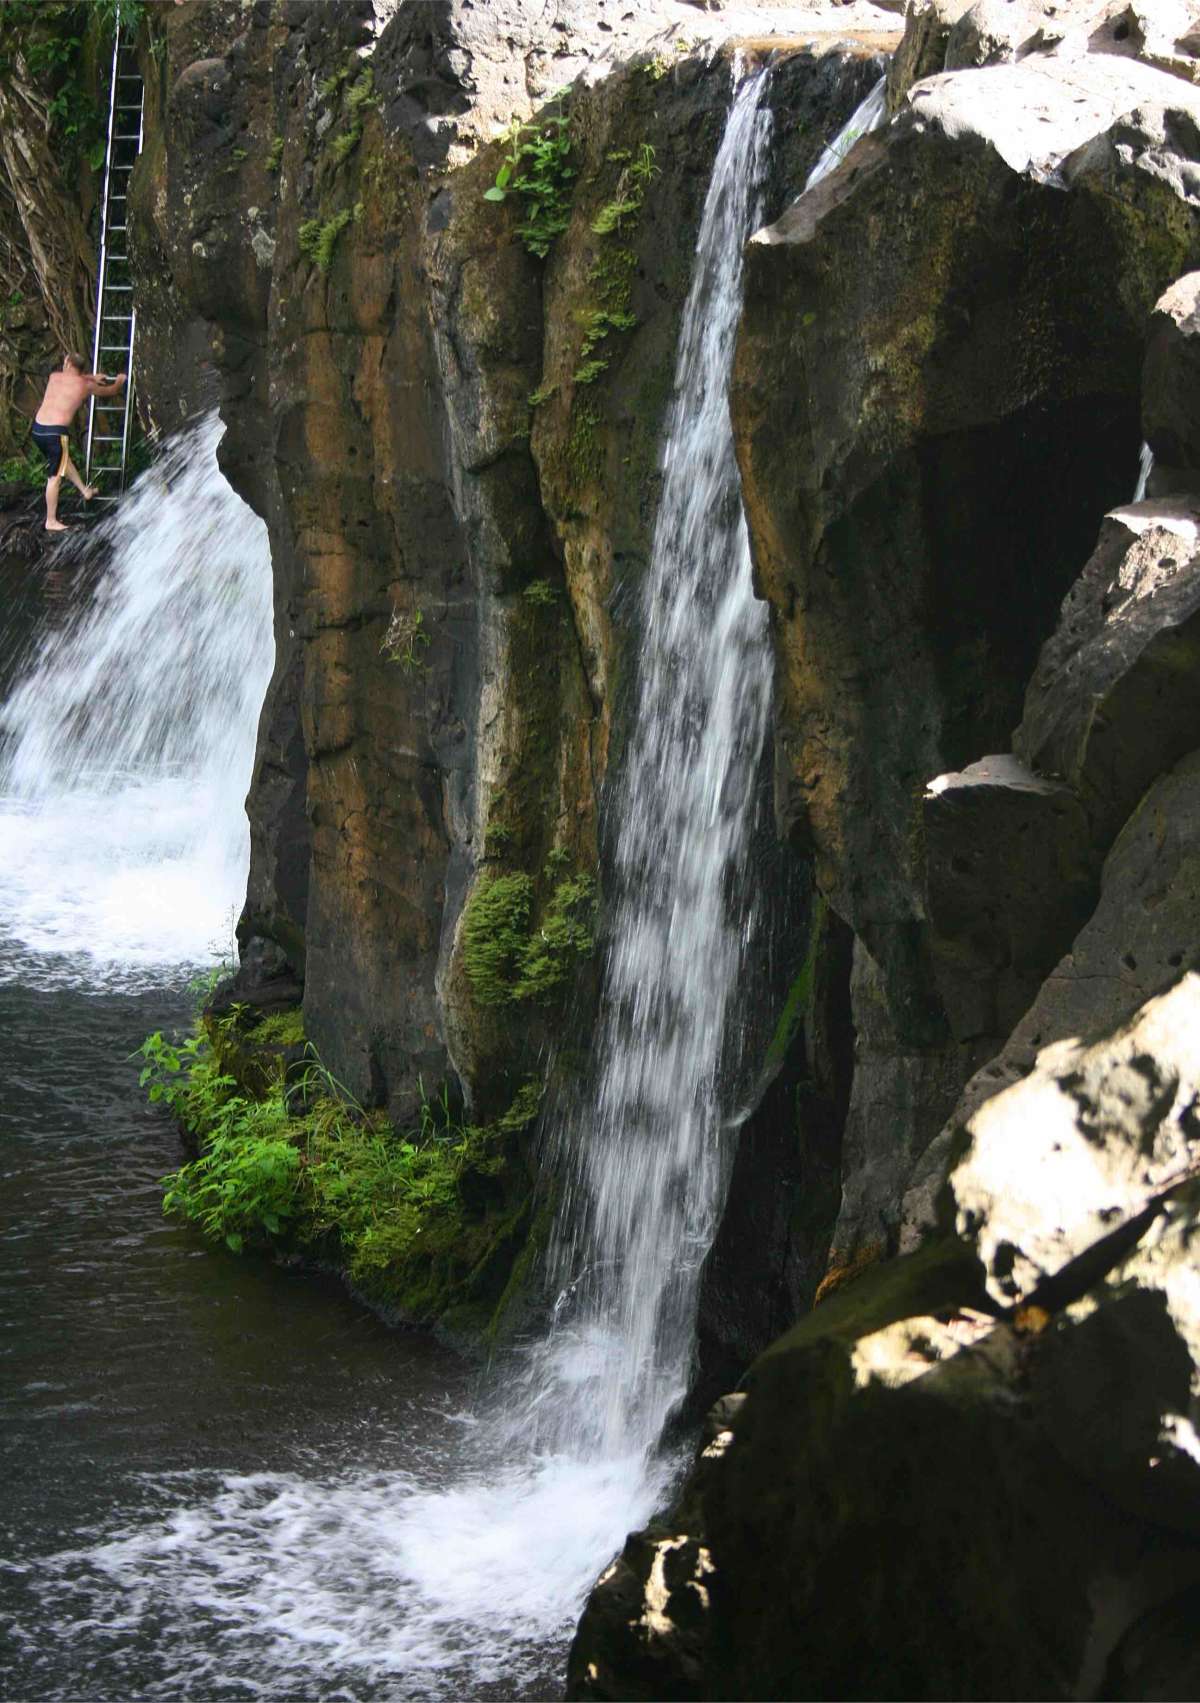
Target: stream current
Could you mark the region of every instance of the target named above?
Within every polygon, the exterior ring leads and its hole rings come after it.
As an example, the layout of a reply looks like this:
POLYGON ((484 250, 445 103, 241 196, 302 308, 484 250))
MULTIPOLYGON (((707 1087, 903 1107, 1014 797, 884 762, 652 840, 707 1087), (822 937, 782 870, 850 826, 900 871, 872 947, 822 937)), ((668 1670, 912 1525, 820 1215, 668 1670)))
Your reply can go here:
POLYGON ((0 1127, 5 1199, 0 1253, 4 1498, 0 1515, 0 1681, 13 1703, 105 1703, 118 1699, 537 1699, 559 1695, 566 1647, 586 1590, 629 1530, 646 1522, 680 1465, 657 1441, 689 1378, 698 1272, 722 1202, 726 1007, 750 945, 752 902, 742 883, 770 690, 765 617, 754 599, 725 399, 740 292, 740 249, 752 226, 769 133, 763 73, 740 84, 712 176, 681 339, 660 524, 647 583, 639 729, 618 809, 616 926, 605 969, 609 1008, 591 1110, 559 1135, 575 1166, 553 1274, 574 1300, 508 1378, 473 1387, 461 1363, 424 1338, 385 1331, 331 1283, 214 1249, 161 1216, 159 1178, 180 1160, 174 1130, 142 1102, 130 1054, 148 1031, 188 1024, 191 976, 227 948, 247 866, 245 813, 257 715, 270 671, 270 567, 264 530, 217 471, 215 419, 179 443, 107 524, 107 564, 73 617, 49 621, 16 667, 0 713, 0 1127), (674 785, 660 836, 646 835, 646 793, 664 801, 674 785), (674 1080, 695 1083, 686 1103, 662 1092, 674 1080))

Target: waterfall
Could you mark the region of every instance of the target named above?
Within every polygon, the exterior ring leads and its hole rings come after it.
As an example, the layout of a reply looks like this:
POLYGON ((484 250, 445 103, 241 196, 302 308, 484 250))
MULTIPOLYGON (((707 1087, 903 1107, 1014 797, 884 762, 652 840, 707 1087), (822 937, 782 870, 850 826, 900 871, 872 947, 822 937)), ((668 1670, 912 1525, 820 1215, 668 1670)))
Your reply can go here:
POLYGON ((1149 445, 1143 441, 1140 452, 1139 471, 1132 502, 1137 503, 1143 501, 1146 495, 1148 480, 1153 469, 1154 457, 1149 445))
POLYGON ((491 1394, 492 1411, 438 1416, 432 1434, 458 1423, 461 1439, 450 1459, 406 1420, 422 1474, 396 1460, 374 1470, 329 1460, 312 1472, 198 1474, 180 1506, 156 1507, 47 1564, 52 1591, 68 1576, 92 1624, 141 1630, 169 1623, 171 1673, 157 1695, 181 1697, 215 1659, 225 1684, 245 1675, 256 1696, 549 1697, 558 1687, 565 1644, 596 1573, 664 1499, 680 1457, 659 1448, 663 1425, 690 1379, 699 1275, 721 1209, 726 1167, 721 1132, 737 1082, 736 996, 755 912, 747 861, 772 688, 766 610, 756 602, 726 399, 740 307, 743 244, 756 225, 770 127, 763 72, 738 83, 708 190, 681 333, 664 456, 661 504, 638 613, 639 657, 633 724, 610 810, 615 869, 602 1013, 581 1101, 558 1129, 557 1151, 568 1171, 550 1270, 562 1288, 555 1326, 491 1394))
POLYGON ((0 927, 6 976, 32 986, 48 982, 93 986, 162 983, 167 965, 197 965, 229 945, 232 921, 244 895, 249 838, 243 803, 250 779, 258 716, 273 663, 270 562, 265 527, 231 489, 217 467, 216 448, 223 428, 215 414, 180 436, 86 543, 104 564, 96 593, 64 626, 47 632, 29 672, 0 711, 0 927))
POLYGON ((886 97, 887 79, 884 75, 877 82, 832 141, 825 147, 805 182, 805 192, 811 189, 834 171, 860 137, 882 127, 887 120, 886 97))
POLYGON ((698 1277, 722 1206, 725 1167, 720 1130, 731 1057, 729 1022, 753 909, 745 862, 753 822, 755 782, 769 714, 771 678, 765 605, 756 601, 726 398, 741 305, 742 248, 759 217, 757 191, 766 163, 771 118, 762 105, 766 71, 740 83, 707 190, 690 292, 684 309, 664 455, 662 493, 640 608, 642 643, 633 729, 615 795, 615 887, 601 1013, 593 1044, 593 1090, 561 1144, 571 1171, 551 1265, 564 1279, 576 1274, 566 1315, 539 1355, 538 1435, 550 1445, 614 1459, 645 1457, 690 1381, 698 1277))

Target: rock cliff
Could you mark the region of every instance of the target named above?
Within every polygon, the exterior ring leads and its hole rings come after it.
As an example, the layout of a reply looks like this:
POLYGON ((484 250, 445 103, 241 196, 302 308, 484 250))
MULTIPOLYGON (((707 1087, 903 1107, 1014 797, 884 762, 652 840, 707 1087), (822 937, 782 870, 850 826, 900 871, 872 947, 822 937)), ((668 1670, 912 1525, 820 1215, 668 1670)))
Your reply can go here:
MULTIPOLYGON (((148 142, 132 191, 147 413, 162 430, 215 402, 227 426, 221 464, 269 526, 276 586, 276 669, 264 711, 251 799, 252 867, 239 933, 238 1000, 268 1010, 302 997, 306 1035, 354 1096, 408 1121, 429 1086, 446 1082, 474 1120, 501 1118, 553 1059, 551 1094, 570 1084, 595 1001, 593 948, 607 865, 597 801, 622 740, 637 646, 633 590, 647 560, 677 333, 707 176, 729 102, 733 53, 772 54, 776 145, 766 203, 773 218, 795 197, 822 147, 880 75, 894 21, 874 8, 761 7, 727 15, 670 5, 606 19, 603 8, 564 9, 548 35, 544 8, 515 4, 483 30, 471 9, 190 0, 162 15, 158 58, 148 59, 148 142), (544 197, 487 194, 521 145, 542 147, 544 197)), ((813 937, 841 939, 839 919, 810 912, 806 854, 764 845, 777 924, 778 1009, 757 1015, 765 1056, 733 1192, 740 1212, 773 1215, 767 1287, 725 1243, 713 1256, 704 1340, 714 1390, 809 1302, 822 1273, 836 1196, 846 1040, 836 950, 771 1041, 813 937)), ((531 1188, 530 1129, 510 1154, 515 1176, 531 1188)))
POLYGON ((1197 1568, 1194 1275, 1196 1006, 1195 765, 1196 436, 1188 376, 1194 356, 1200 165, 1194 24, 1184 8, 961 6, 914 6, 889 74, 890 122, 750 244, 733 411, 759 582, 772 610, 777 662, 776 802, 781 834, 812 857, 819 896, 853 938, 847 996, 854 1049, 841 1152, 841 1202, 822 1301, 714 1408, 708 1438, 675 1509, 628 1545, 594 1590, 571 1655, 571 1697, 1185 1696, 1197 1681, 1187 1625, 1197 1568))

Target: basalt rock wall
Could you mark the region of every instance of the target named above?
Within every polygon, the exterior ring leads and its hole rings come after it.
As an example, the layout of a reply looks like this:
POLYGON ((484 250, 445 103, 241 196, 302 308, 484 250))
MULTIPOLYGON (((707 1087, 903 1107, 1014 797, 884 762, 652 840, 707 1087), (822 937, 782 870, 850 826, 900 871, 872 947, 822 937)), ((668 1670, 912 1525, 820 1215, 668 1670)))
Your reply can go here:
MULTIPOLYGON (((269 1007, 303 995, 305 1030, 332 1071, 364 1104, 385 1104, 401 1123, 444 1081, 477 1120, 502 1117, 553 1057, 560 1076, 578 1068, 593 1009, 606 854, 599 810, 605 776, 621 751, 638 648, 636 589, 649 553, 679 323, 707 179, 729 104, 733 53, 719 19, 670 6, 608 23, 592 11, 547 38, 542 8, 512 5, 507 39, 463 9, 191 0, 160 17, 145 152, 136 176, 133 250, 144 302, 147 411, 166 429, 216 399, 226 426, 221 465, 269 527, 276 592, 276 667, 263 715, 251 794, 252 864, 240 935, 239 999, 269 1007), (545 140, 564 117, 571 171, 555 193, 563 227, 540 256, 520 233, 529 201, 485 199, 512 147, 496 131, 514 116, 545 140), (567 102, 553 90, 585 69, 567 102)), ((729 1245, 713 1259, 706 1354, 726 1379, 810 1298, 821 1273, 837 1192, 839 1059, 846 1047, 807 992, 776 1022, 811 956, 806 857, 769 835, 762 851, 778 919, 770 977, 778 1007, 757 1016, 765 1056, 733 1186, 743 1212, 770 1200, 780 1270, 766 1291, 729 1245), (826 1181, 819 1209, 801 1190, 809 1148, 826 1181), (809 1124, 798 1113, 800 1083, 822 1083, 809 1124)), ((764 202, 773 218, 794 198, 821 148, 879 76, 890 20, 861 5, 824 18, 816 8, 766 8, 748 56, 772 55, 776 145, 764 202)), ((822 999, 841 997, 823 967, 822 999)))

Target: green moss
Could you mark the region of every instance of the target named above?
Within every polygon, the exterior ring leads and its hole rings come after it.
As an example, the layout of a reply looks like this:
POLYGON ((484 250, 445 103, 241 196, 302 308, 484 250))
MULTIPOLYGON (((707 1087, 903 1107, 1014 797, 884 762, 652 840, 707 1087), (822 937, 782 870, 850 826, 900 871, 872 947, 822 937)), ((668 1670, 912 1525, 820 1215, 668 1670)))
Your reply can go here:
POLYGON ((475 1000, 481 1006, 499 1006, 526 1001, 541 1002, 556 994, 594 948, 595 882, 589 874, 557 882, 541 916, 534 922, 534 882, 524 871, 482 878, 467 904, 463 926, 464 965, 475 1000))
POLYGON ((594 948, 595 883, 590 875, 582 874, 556 886, 546 911, 521 955, 519 975, 511 995, 516 1000, 545 1000, 562 987, 573 974, 580 961, 590 955, 594 948))
POLYGON ((252 1033, 256 1044, 283 1047, 302 1046, 305 1042, 302 1009, 296 1006, 264 1018, 254 1026, 252 1033))
POLYGON ((825 899, 819 893, 814 899, 810 922, 810 933, 805 959, 789 990, 782 1013, 767 1049, 765 1063, 768 1071, 779 1067, 789 1051, 796 1028, 807 1016, 810 1010, 821 943, 824 935, 824 924, 827 908, 825 899))
POLYGON ((283 135, 276 135, 272 142, 266 158, 266 170, 271 173, 277 173, 280 168, 285 144, 283 135))
POLYGON ((486 1006, 504 1004, 512 999, 522 954, 528 942, 528 927, 533 898, 533 882, 527 874, 518 872, 506 875, 485 877, 477 886, 466 906, 463 926, 464 960, 467 975, 477 1004, 486 1006))
POLYGON ((574 382, 579 385, 587 385, 593 383, 610 365, 608 358, 598 358, 584 363, 573 375, 574 382))
POLYGON ((522 595, 526 602, 536 607, 554 607, 558 601, 558 591, 548 579, 540 579, 531 582, 523 588, 522 595))
POLYGON ((298 234, 301 251, 324 272, 329 269, 340 235, 356 216, 352 209, 344 209, 323 223, 317 219, 310 219, 301 223, 298 234))

